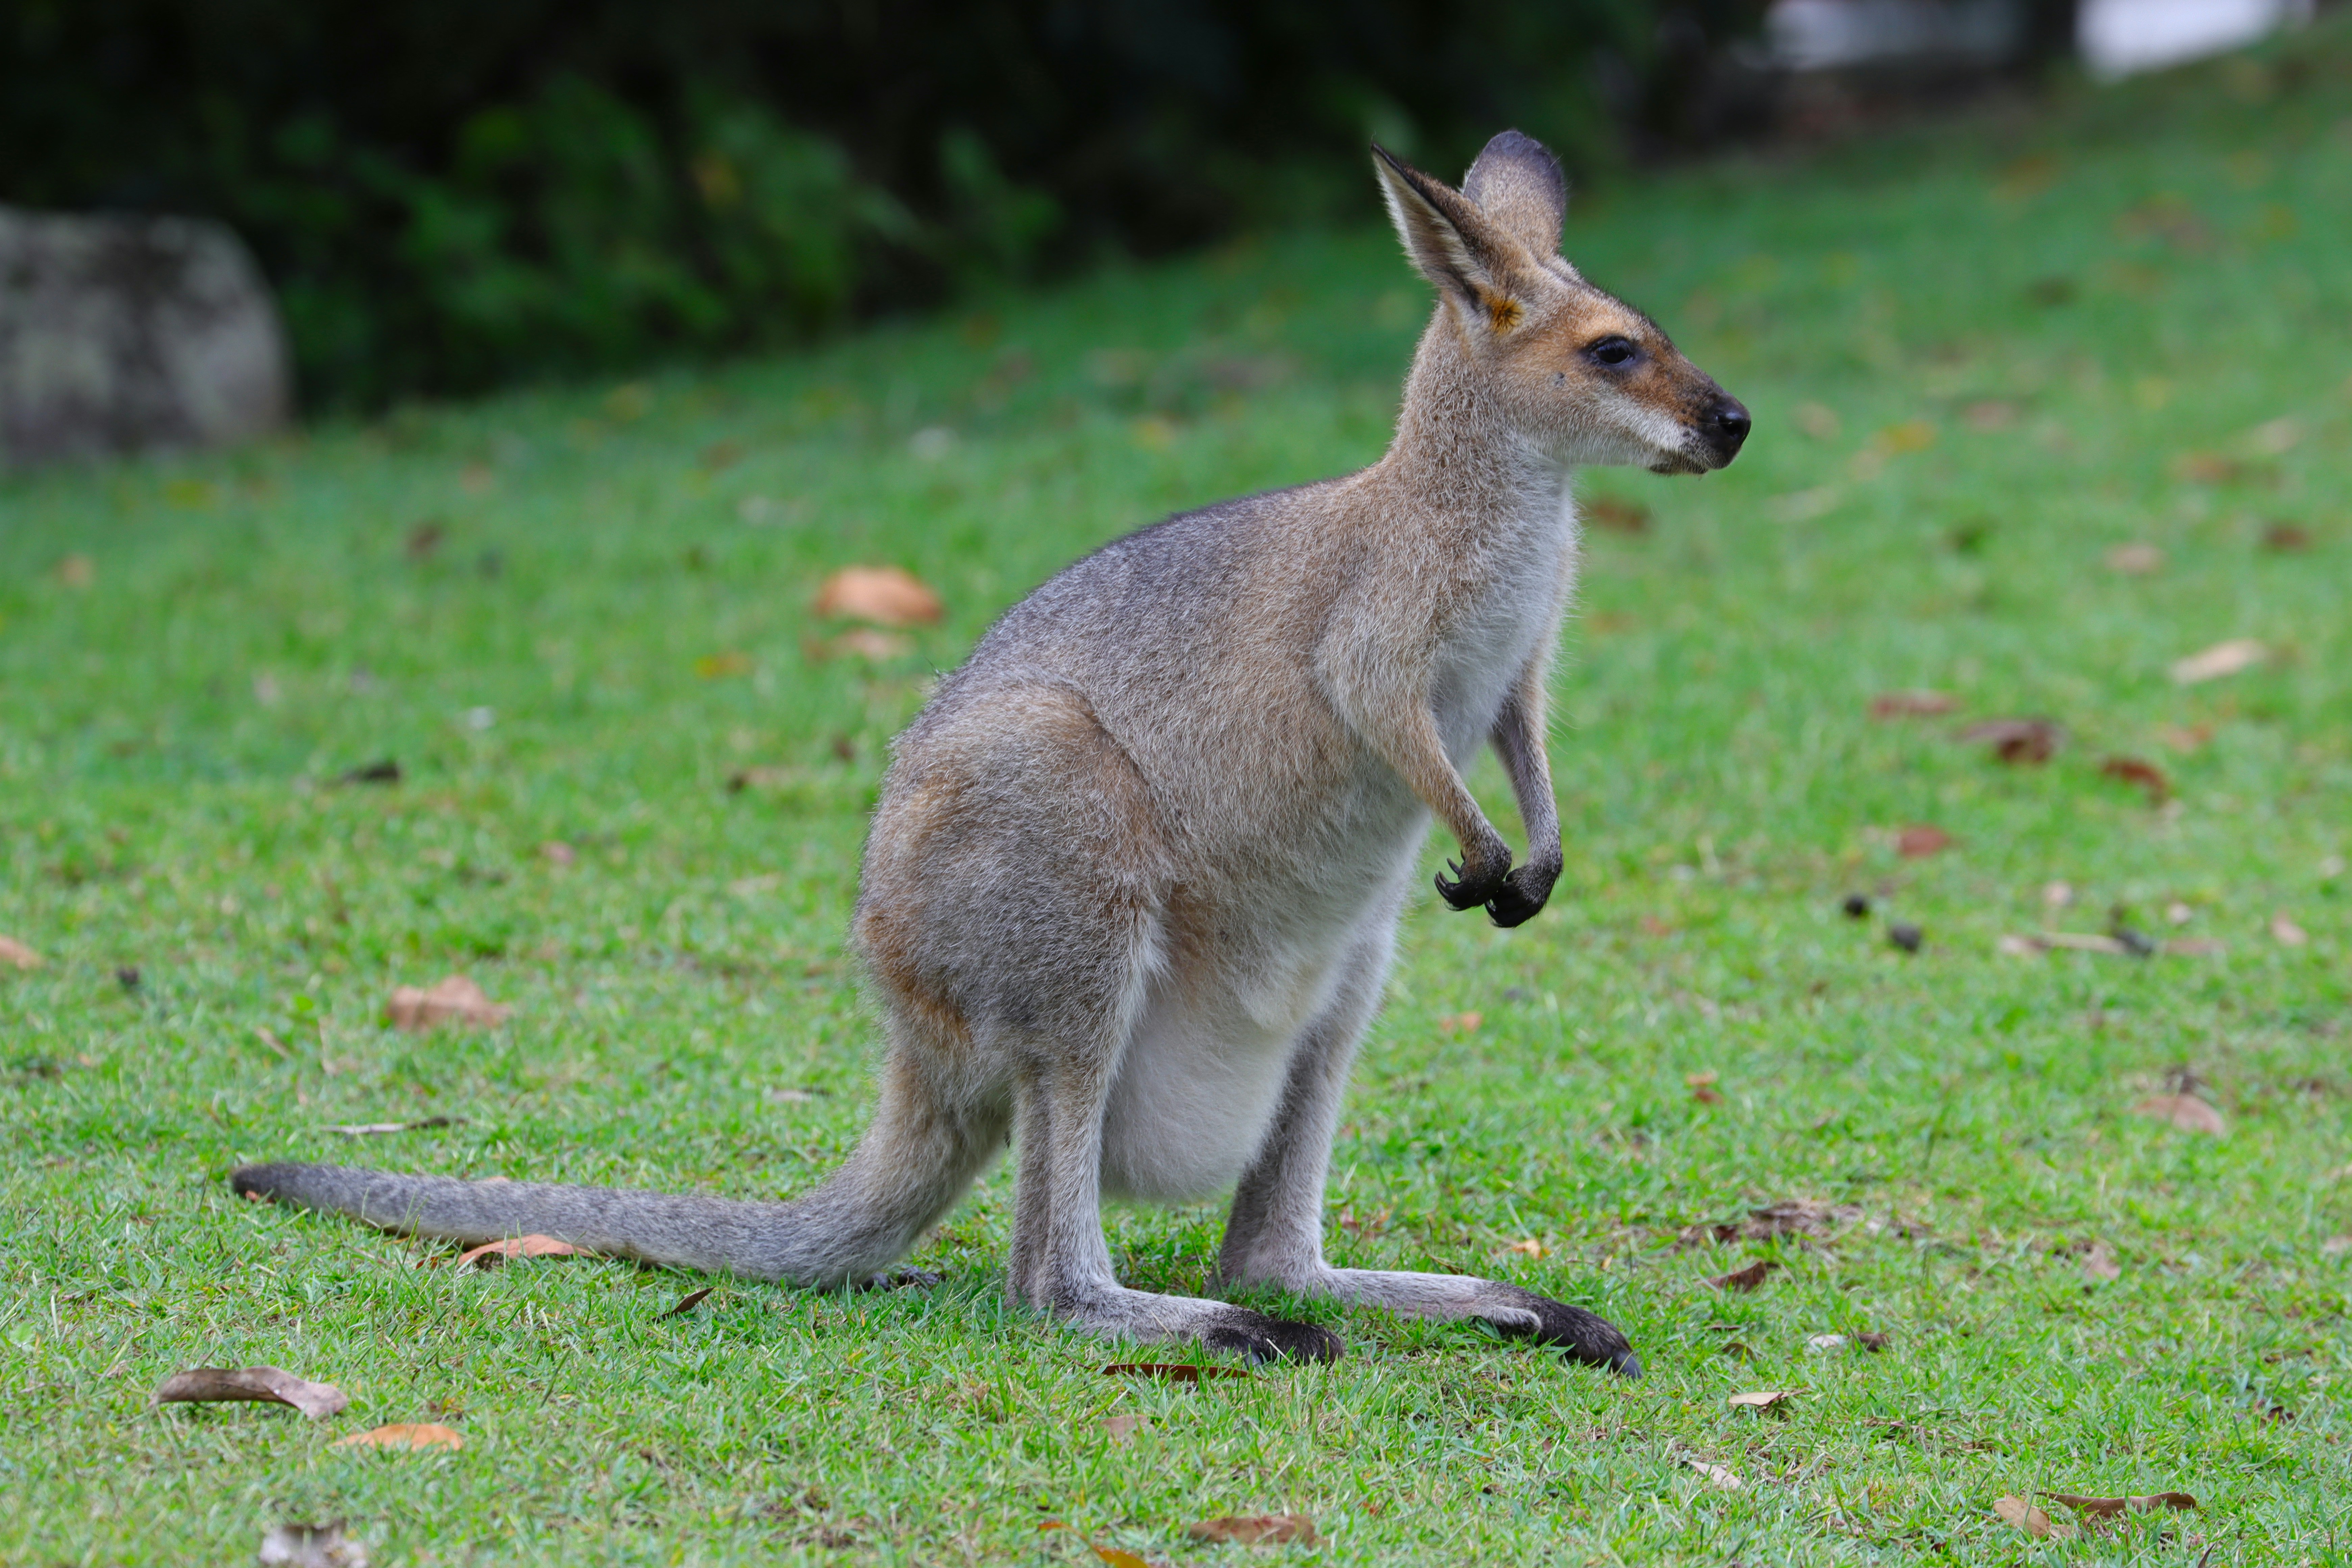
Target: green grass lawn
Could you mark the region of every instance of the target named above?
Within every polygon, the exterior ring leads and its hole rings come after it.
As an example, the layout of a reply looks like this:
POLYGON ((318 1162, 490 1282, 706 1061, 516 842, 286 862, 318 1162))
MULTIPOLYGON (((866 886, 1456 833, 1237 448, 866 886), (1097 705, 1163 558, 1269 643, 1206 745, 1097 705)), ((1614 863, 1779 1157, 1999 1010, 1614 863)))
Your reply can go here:
MULTIPOLYGON (((0 480, 0 929, 47 960, 0 973, 0 1560, 31 1564, 245 1562, 275 1521, 344 1518, 383 1563, 1093 1563, 1087 1540, 1157 1560, 1406 1563, 2352 1563, 2344 1412, 2352 1113, 2352 31, 2340 17, 2272 58, 1811 158, 1720 165, 1600 191, 1570 212, 1570 254, 1647 310, 1757 415, 1748 454, 1704 482, 1602 473, 1588 488, 1649 522, 1593 534, 1553 746, 1570 867, 1547 914, 1510 933, 1418 900, 1335 1155, 1331 1250, 1345 1264, 1484 1270, 1605 1311, 1632 1333, 1650 1375, 1624 1384, 1478 1332, 1307 1304, 1350 1358, 1186 1386, 1103 1375, 1118 1353, 1003 1304, 1011 1180, 1001 1168, 915 1258, 942 1286, 845 1297, 725 1281, 690 1314, 663 1315, 702 1279, 585 1259, 458 1274, 437 1248, 230 1197, 231 1165, 277 1157, 777 1195, 811 1186, 860 1130, 876 1032, 844 948, 859 847, 888 740, 994 614, 1067 559, 1171 510, 1359 466, 1381 452, 1425 294, 1368 214, 1361 232, 1274 238, 779 362, 415 412, 228 455, 0 480), (945 624, 861 654, 807 609, 825 574, 859 562, 906 566, 945 596, 945 624), (149 1406, 173 1370, 260 1363, 337 1384, 352 1408, 319 1424, 265 1405, 149 1406), (1994 1516, 2003 1495, 2194 1493, 2200 1509, 2044 1542, 1994 1516), (383 1022, 390 990, 456 973, 515 1010, 497 1029, 403 1035, 383 1022), (1287 1509, 1314 1516, 1323 1544, 1252 1549, 1188 1541, 1192 1521, 1287 1509), (2040 715, 2064 728, 2052 760, 2012 766, 1954 734, 1969 720, 2040 715), (384 1455, 329 1445, 383 1422, 451 1425, 463 1451, 384 1455), (1710 1237, 1784 1199, 1843 1206, 1821 1236, 1710 1237), (2001 941, 2116 924, 2172 945, 2149 958, 2001 941), (2263 663, 2184 686, 2172 661, 2233 637, 2261 640, 2263 663), (2142 1098, 2187 1089, 2227 1118, 2218 1137, 2133 1113, 2142 1098), (1874 720, 1874 693, 1948 692, 1950 714, 1874 720), (354 1142, 328 1126, 440 1117, 452 1124, 354 1142), (2157 764, 2169 798, 2101 771, 2112 756, 2157 764), (1752 1293, 1705 1283, 1759 1259, 1777 1265, 1752 1293), (335 783, 392 758, 398 784, 335 783), (1952 842, 1906 858, 1909 826, 1952 842), (1799 1389, 1771 1412, 1727 1396, 1799 1389)), ((1192 1290, 1212 1265, 1220 1212, 1117 1212, 1112 1247, 1130 1284, 1192 1290)), ((1513 833, 1491 761, 1473 786, 1513 833)))

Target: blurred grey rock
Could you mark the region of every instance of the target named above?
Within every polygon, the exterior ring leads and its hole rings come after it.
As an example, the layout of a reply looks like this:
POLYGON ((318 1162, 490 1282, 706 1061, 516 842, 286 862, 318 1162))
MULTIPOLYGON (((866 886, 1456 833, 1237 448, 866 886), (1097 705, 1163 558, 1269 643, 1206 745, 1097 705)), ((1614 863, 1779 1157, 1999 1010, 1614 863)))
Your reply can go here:
POLYGON ((285 336, 274 300, 248 253, 232 232, 215 222, 186 218, 49 215, 0 206, 0 462, 23 463, 150 449, 226 444, 266 433, 284 424, 292 400, 285 336))

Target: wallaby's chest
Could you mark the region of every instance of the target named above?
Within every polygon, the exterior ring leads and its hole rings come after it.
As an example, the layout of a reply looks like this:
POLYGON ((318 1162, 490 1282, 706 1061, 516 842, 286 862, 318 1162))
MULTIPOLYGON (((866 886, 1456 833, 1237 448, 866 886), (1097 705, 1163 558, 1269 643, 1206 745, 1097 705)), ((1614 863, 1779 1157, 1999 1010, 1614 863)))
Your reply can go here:
POLYGON ((1459 767, 1484 742, 1519 673, 1555 639, 1574 585, 1577 560, 1573 501, 1564 499, 1531 506, 1480 543, 1480 571, 1439 625, 1432 701, 1448 752, 1459 767))

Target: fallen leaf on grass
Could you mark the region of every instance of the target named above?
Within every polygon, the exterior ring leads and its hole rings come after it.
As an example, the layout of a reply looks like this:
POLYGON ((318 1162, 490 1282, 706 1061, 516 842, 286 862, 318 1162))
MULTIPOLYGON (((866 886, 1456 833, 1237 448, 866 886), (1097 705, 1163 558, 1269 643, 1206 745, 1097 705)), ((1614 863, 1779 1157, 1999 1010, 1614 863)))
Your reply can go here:
POLYGON ((2170 677, 2178 685, 2198 684, 2238 673, 2263 662, 2268 656, 2268 648, 2258 640, 2242 638, 2225 641, 2174 662, 2170 668, 2170 677))
POLYGON ((2298 552, 2311 549, 2313 537, 2309 531, 2298 525, 2283 521, 2271 524, 2263 534, 2262 543, 2264 548, 2278 552, 2298 552))
POLYGON ((1601 529, 1630 534, 1640 534, 1647 530, 1653 514, 1647 506, 1606 496, 1596 496, 1579 509, 1580 515, 1601 529))
POLYGON ((94 561, 90 556, 81 553, 68 553, 57 563, 55 572, 58 581, 64 586, 79 590, 87 590, 94 584, 96 574, 94 561))
POLYGON ((413 1031, 426 1030, 453 1021, 471 1026, 498 1026, 512 1016, 511 1007, 492 1004, 479 985, 466 976, 450 976, 425 990, 405 986, 395 989, 388 1005, 391 1023, 397 1028, 413 1031))
POLYGON ((1823 1353, 1842 1348, 1849 1342, 1847 1336, 1837 1333, 1823 1333, 1810 1336, 1805 1342, 1808 1353, 1823 1353))
POLYGON ((1998 760, 2010 764, 2038 764, 2049 761, 2063 737, 2063 731, 2053 721, 2042 716, 1990 720, 1965 727, 1958 737, 1962 742, 1990 745, 1998 760))
POLYGON ((2273 914, 2269 923, 2270 934, 2281 944, 2293 947, 2302 947, 2309 942, 2307 932, 2288 915, 2282 911, 2273 914))
POLYGON ((1783 1389, 1738 1393, 1727 1397, 1727 1404, 1733 1408, 1753 1408, 1760 1411, 1771 1409, 1787 1402, 1802 1391, 1783 1389))
POLYGON ((1855 1340, 1866 1352, 1875 1353, 1885 1351, 1891 1342, 1892 1333, 1885 1331, 1861 1331, 1854 1336, 1855 1340))
POLYGON ((866 620, 880 626, 898 628, 936 624, 943 618, 943 604, 937 594, 916 577, 895 566, 856 566, 841 569, 824 581, 813 605, 814 613, 821 616, 866 620))
POLYGON ((1903 827, 1896 837, 1895 847, 1899 855, 1907 858, 1922 858, 1940 852, 1954 843, 1951 836, 1940 828, 1928 825, 1913 825, 1903 827))
POLYGON ((1111 1445, 1123 1447, 1131 1443, 1137 1436, 1150 1432, 1153 1428, 1149 1418, 1140 1415, 1123 1415, 1107 1418, 1100 1424, 1111 1445))
POLYGON ((1761 1287, 1774 1265, 1768 1259, 1759 1259, 1744 1268, 1707 1279, 1705 1283, 1718 1290, 1750 1292, 1761 1287))
POLYGON ((384 758, 352 768, 335 776, 331 783, 339 786, 364 784, 396 784, 402 782, 403 773, 396 759, 384 758))
POLYGON ((2171 795, 2169 778, 2156 765, 2142 759, 2116 755, 2105 758, 2100 766, 2102 775, 2140 787, 2145 793, 2150 805, 2161 805, 2171 795))
POLYGON ((1913 689, 1885 692, 1875 695, 1871 700, 1870 716, 1880 721, 1898 718, 1936 716, 1951 712, 1957 706, 1956 699, 1945 692, 1930 689, 1913 689))
POLYGON ((2103 1241, 2090 1244, 2084 1253, 2081 1272, 2085 1279, 2099 1282, 2112 1281, 2120 1278, 2122 1272, 2108 1245, 2103 1241))
POLYGON ((331 1384, 309 1381, 277 1367, 258 1366, 241 1369, 199 1367, 173 1374, 154 1391, 153 1403, 236 1402, 242 1401, 281 1404, 296 1409, 313 1421, 339 1413, 348 1405, 348 1396, 331 1384))
POLYGON ((728 650, 699 657, 694 662, 694 673, 702 679, 719 679, 749 674, 753 668, 753 660, 749 654, 740 650, 728 650))
POLYGON ((2170 471, 2176 479, 2189 482, 2210 484, 2226 483, 2240 473, 2240 464, 2218 454, 2192 452, 2179 456, 2170 466, 2170 471))
POLYGON ((2182 1094, 2147 1096, 2130 1108, 2134 1114, 2164 1121, 2179 1130, 2218 1136, 2226 1132, 2226 1121, 2216 1108, 2196 1096, 2182 1094))
POLYGON ((2085 1514, 2098 1518, 2112 1518, 2126 1512, 2150 1512, 2161 1510, 2189 1511, 2198 1509, 2198 1500, 2190 1494, 2168 1491, 2148 1495, 2108 1498, 2050 1492, 2040 1494, 2085 1514))
POLYGON ((1314 1544, 1318 1539, 1312 1518, 1302 1514, 1286 1513, 1224 1517, 1188 1525, 1186 1535, 1195 1541, 1247 1544, 1314 1544))
POLYGON ((1737 1473, 1727 1468, 1694 1455, 1685 1454, 1679 1457, 1683 1462, 1719 1489, 1736 1491, 1743 1489, 1743 1482, 1737 1473))
POLYGON ((464 1440, 458 1433, 445 1425, 396 1423, 383 1426, 340 1439, 330 1446, 336 1448, 370 1447, 415 1451, 442 1448, 454 1450, 464 1447, 464 1440))
POLYGON ((1098 1544, 1065 1521, 1048 1519, 1038 1525, 1039 1531, 1067 1531, 1080 1537, 1099 1560, 1114 1568, 1152 1568, 1146 1559, 1123 1549, 1098 1544))
POLYGON ((326 1524, 289 1523, 276 1526, 265 1534, 256 1556, 258 1563, 270 1568, 366 1568, 370 1557, 362 1541, 343 1535, 341 1521, 326 1524))
POLYGON ((415 1131, 446 1128, 462 1123, 464 1119, 441 1114, 415 1121, 358 1124, 331 1124, 322 1129, 327 1132, 348 1137, 358 1137, 388 1135, 415 1131))
POLYGON ((1715 1086, 1719 1079, 1717 1072, 1710 1070, 1685 1074, 1685 1085, 1690 1089, 1692 1099, 1697 1103, 1708 1105, 1719 1105, 1726 1102, 1726 1098, 1715 1086))
POLYGON ((1475 1031, 1483 1025, 1483 1013, 1476 1011, 1466 1011, 1441 1016, 1436 1022, 1442 1032, 1451 1034, 1468 1034, 1475 1031))
POLYGON ((1743 1239, 1760 1240, 1790 1236, 1827 1237, 1840 1227, 1863 1220, 1864 1211, 1857 1206, 1791 1199, 1753 1208, 1746 1220, 1687 1226, 1677 1237, 1677 1247, 1687 1247, 1743 1239))
POLYGON ((2003 1496, 1996 1501, 1993 1510, 1997 1516, 2015 1528, 2035 1537, 2046 1539, 2072 1533, 2053 1523, 2045 1513, 2021 1497, 2003 1496))
POLYGON ((2161 570, 2166 559, 2163 550, 2152 544, 2136 542, 2117 545, 2105 552, 2105 562, 2109 570, 2119 574, 2133 575, 2147 575, 2161 570))
POLYGON ((467 1268, 493 1268, 511 1258, 566 1257, 595 1257, 591 1251, 542 1234, 531 1234, 484 1244, 467 1250, 457 1258, 455 1267, 461 1269, 467 1268))
POLYGON ((22 971, 29 971, 42 966, 45 961, 40 954, 26 944, 13 938, 0 935, 0 963, 22 971))
POLYGON ((1530 1237, 1510 1243, 1502 1249, 1503 1254, 1522 1255, 1537 1260, 1549 1255, 1549 1249, 1537 1237, 1530 1237))
POLYGON ((2183 726, 2167 724, 2158 729, 2158 736, 2167 746, 2182 754, 2192 754, 2211 741, 2215 732, 2211 724, 2183 726))
POLYGON ((1102 1368, 1103 1374, 1163 1378, 1169 1381, 1196 1384, 1205 1380, 1223 1378, 1245 1378, 1251 1374, 1236 1368, 1181 1363, 1114 1363, 1102 1368))
POLYGON ((677 1318, 690 1313, 704 1300, 712 1294, 716 1287, 703 1287, 690 1292, 658 1316, 662 1319, 677 1318))
POLYGON ((2227 944, 2217 939, 2203 937, 2171 938, 2161 943, 2161 951, 2168 955, 2189 956, 2219 956, 2227 952, 2227 944))

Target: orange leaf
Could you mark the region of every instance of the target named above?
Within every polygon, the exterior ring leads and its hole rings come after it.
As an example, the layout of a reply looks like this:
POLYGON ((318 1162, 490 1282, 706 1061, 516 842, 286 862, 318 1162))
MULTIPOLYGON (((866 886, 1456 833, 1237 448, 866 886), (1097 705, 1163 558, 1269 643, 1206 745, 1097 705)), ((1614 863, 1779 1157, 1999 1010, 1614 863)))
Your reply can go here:
POLYGON ((457 1260, 457 1268, 495 1268, 509 1258, 567 1257, 595 1257, 588 1250, 541 1234, 531 1234, 488 1243, 466 1250, 457 1260))
POLYGON ((944 607, 938 595, 913 575, 895 566, 853 566, 838 571, 824 581, 812 608, 819 616, 859 619, 889 628, 937 624, 943 618, 944 607))
POLYGON ((331 1446, 337 1448, 363 1447, 388 1449, 421 1450, 442 1448, 454 1450, 464 1447, 464 1440, 458 1433, 444 1425, 399 1423, 383 1426, 341 1438, 331 1446))
POLYGON ((1744 1292, 1753 1291, 1764 1283, 1773 1265, 1769 1259, 1759 1259, 1745 1268, 1709 1279, 1705 1282, 1716 1289, 1744 1292))
POLYGON ((2150 805, 2162 805, 2170 795, 2170 781, 2159 767, 2142 759, 2118 755, 2108 757, 2102 762, 2100 771, 2103 775, 2139 786, 2146 793, 2150 805))
POLYGON ((2059 1528, 2053 1523, 2045 1513, 2022 1498, 2005 1495, 1995 1502, 1994 1511, 2000 1519, 2030 1535, 2039 1538, 2051 1538, 2060 1533, 2059 1528))
POLYGON ((2102 1518, 2113 1517, 2127 1511, 2143 1512, 2163 1510, 2195 1510, 2200 1505, 2191 1494, 2167 1491, 2149 1495, 2106 1498, 2061 1493, 2041 1494, 2084 1513, 2102 1518))
POLYGON ((1938 852, 1949 847, 1953 841, 1950 835, 1939 828, 1929 825, 1914 825, 1902 827, 1895 842, 1898 854, 1905 858, 1923 858, 1938 852))

